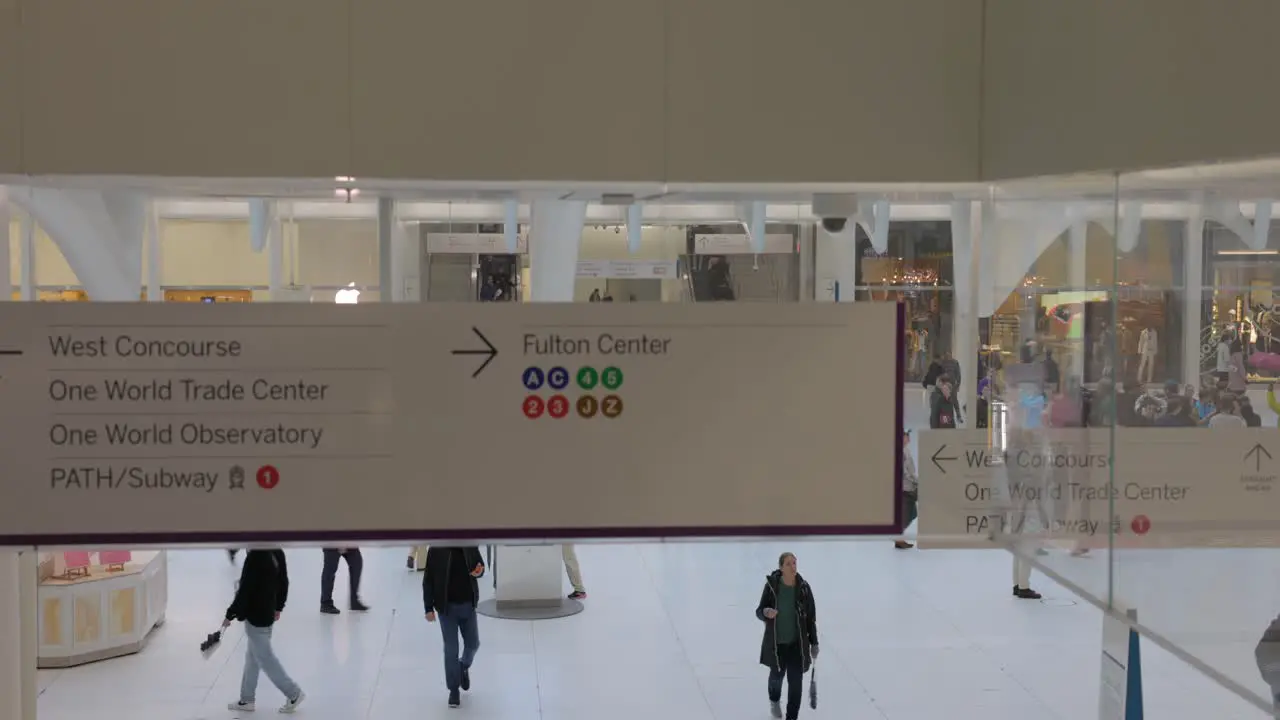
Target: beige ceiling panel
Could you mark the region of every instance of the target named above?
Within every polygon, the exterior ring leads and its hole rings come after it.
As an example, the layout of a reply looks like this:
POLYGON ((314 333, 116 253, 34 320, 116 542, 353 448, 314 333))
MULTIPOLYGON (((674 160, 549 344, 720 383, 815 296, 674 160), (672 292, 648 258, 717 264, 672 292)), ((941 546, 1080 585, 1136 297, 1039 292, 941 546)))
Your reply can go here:
POLYGON ((32 173, 165 175, 172 176, 329 176, 346 173, 349 160, 348 0, 219 0, 215 2, 176 2, 172 0, 23 0, 27 29, 23 45, 26 163, 32 173))
POLYGON ((976 179, 978 173, 981 60, 981 0, 671 0, 669 30, 669 164, 671 180, 736 182, 959 181, 976 179))
POLYGON ((0 0, 0 174, 16 174, 22 172, 22 115, 19 54, 20 20, 18 0, 0 0))
POLYGON ((1280 154, 1280 137, 1275 121, 1280 115, 1280 96, 1272 88, 1280 72, 1280 56, 1274 51, 1274 28, 1280 25, 1280 4, 1272 0, 1074 0, 1065 3, 987 0, 984 120, 984 176, 991 179, 1192 164, 1280 154))
POLYGON ((492 0, 488 2, 452 2, 400 0, 361 0, 353 3, 353 171, 358 175, 446 180, 660 180, 663 172, 663 3, 616 0, 492 0))

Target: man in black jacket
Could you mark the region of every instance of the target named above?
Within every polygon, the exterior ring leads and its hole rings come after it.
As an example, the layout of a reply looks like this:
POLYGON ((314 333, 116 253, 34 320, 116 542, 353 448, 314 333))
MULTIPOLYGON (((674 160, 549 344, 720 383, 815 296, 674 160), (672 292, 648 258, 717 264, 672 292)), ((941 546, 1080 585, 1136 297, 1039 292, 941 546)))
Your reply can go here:
POLYGON ((460 703, 460 690, 470 690, 469 670, 480 645, 476 612, 479 591, 477 579, 483 576, 486 567, 477 546, 433 546, 428 549, 423 580, 423 595, 426 618, 429 623, 439 619, 444 642, 444 662, 450 707, 458 707, 460 703), (459 634, 462 639, 462 649, 459 655, 459 634))
POLYGON ((303 691, 288 675, 275 655, 271 643, 272 628, 285 606, 289 586, 285 554, 281 549, 267 550, 250 550, 246 553, 241 576, 234 599, 226 611, 223 627, 229 627, 232 621, 244 621, 246 642, 246 655, 239 701, 228 706, 232 711, 247 712, 255 710, 256 690, 260 672, 265 673, 269 679, 285 696, 287 703, 278 710, 285 714, 292 714, 305 697, 303 691))

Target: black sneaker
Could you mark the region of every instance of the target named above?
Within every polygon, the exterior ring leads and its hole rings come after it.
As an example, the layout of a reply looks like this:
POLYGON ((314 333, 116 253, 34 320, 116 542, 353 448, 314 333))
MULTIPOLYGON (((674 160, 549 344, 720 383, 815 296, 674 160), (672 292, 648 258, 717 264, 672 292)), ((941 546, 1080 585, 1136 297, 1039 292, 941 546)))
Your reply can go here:
POLYGON ((322 603, 320 607, 320 613, 328 615, 336 615, 340 614, 340 610, 332 603, 322 603))
POLYGON ((465 691, 469 691, 471 687, 471 682, 468 668, 463 667, 461 673, 461 690, 465 691))
POLYGON ((585 591, 574 591, 568 595, 568 599, 579 600, 585 600, 588 596, 585 591))
POLYGON ((367 612, 370 608, 358 599, 353 599, 350 604, 350 610, 354 612, 367 612))
POLYGON ((449 691, 448 705, 452 708, 456 708, 460 707, 460 693, 457 689, 449 691))
POLYGON ((1041 599, 1043 595, 1029 588, 1016 588, 1015 586, 1014 596, 1021 599, 1041 599))
POLYGON ((415 570, 415 559, 413 554, 410 554, 407 559, 406 565, 408 570, 415 570))

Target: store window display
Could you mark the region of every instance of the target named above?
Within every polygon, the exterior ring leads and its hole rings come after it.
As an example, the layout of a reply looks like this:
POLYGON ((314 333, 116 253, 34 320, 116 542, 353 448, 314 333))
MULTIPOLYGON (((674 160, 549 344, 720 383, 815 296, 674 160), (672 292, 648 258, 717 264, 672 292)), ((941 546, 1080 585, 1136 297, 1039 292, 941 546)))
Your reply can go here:
POLYGON ((907 382, 921 382, 933 357, 950 351, 954 304, 952 286, 951 230, 948 222, 910 221, 891 223, 886 252, 877 254, 862 227, 857 229, 856 301, 896 302, 903 303, 907 322, 903 337, 905 372, 907 382))
POLYGON ((1219 225, 1211 224, 1205 230, 1206 257, 1205 286, 1213 288, 1202 317, 1201 352, 1201 372, 1217 371, 1217 343, 1224 334, 1231 334, 1240 345, 1246 382, 1273 382, 1280 378, 1280 306, 1276 296, 1280 286, 1280 252, 1270 249, 1256 250, 1249 247, 1234 233, 1219 225))

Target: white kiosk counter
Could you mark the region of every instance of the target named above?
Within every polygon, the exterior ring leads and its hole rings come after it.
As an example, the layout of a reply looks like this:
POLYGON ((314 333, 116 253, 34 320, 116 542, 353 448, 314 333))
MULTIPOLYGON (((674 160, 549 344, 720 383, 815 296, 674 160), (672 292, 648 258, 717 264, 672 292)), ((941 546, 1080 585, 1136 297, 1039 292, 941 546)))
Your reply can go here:
POLYGON ((41 669, 70 667, 139 652, 144 648, 152 630, 163 622, 167 604, 167 559, 164 551, 134 552, 128 562, 111 570, 102 565, 89 566, 87 574, 70 578, 46 574, 52 563, 42 558, 37 610, 39 639, 37 665, 41 669))

